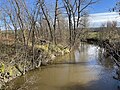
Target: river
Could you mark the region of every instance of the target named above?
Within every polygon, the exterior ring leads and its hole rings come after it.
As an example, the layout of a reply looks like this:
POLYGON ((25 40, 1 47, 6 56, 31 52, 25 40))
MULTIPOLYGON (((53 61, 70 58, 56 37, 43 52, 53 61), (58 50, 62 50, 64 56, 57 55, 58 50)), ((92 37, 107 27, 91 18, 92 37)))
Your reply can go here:
POLYGON ((117 87, 117 86, 119 82, 113 79, 112 77, 115 75, 114 65, 113 61, 108 57, 106 59, 103 54, 105 50, 97 46, 83 43, 81 43, 78 49, 77 49, 73 52, 64 56, 58 57, 54 62, 54 64, 46 66, 43 66, 40 68, 29 72, 25 75, 17 78, 13 80, 9 83, 9 89, 7 90, 118 90, 117 87))

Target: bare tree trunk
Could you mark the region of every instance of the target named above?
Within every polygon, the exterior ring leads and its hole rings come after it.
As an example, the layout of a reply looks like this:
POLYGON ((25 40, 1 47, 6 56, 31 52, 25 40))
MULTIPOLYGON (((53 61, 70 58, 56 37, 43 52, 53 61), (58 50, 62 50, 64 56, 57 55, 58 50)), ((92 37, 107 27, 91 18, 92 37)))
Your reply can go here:
POLYGON ((51 39, 50 39, 53 43, 53 37, 54 39, 53 34, 50 22, 46 13, 45 14, 44 6, 44 4, 45 6, 44 1, 41 1, 39 0, 39 3, 43 13, 45 17, 45 19, 47 22, 50 32, 51 39))
POLYGON ((53 41, 56 45, 56 34, 55 36, 56 32, 56 24, 58 12, 58 0, 56 0, 55 11, 54 24, 54 30, 53 35, 54 33, 54 39, 53 41))

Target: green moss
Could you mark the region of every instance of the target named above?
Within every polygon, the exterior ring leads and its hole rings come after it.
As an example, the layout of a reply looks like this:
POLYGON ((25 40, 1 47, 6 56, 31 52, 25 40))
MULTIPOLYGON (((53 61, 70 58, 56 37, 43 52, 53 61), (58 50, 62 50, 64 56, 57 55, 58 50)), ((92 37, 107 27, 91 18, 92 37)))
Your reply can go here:
POLYGON ((5 72, 5 67, 4 63, 1 63, 0 68, 0 72, 3 73, 5 72))
POLYGON ((89 32, 88 34, 88 38, 98 38, 99 33, 97 32, 89 32))

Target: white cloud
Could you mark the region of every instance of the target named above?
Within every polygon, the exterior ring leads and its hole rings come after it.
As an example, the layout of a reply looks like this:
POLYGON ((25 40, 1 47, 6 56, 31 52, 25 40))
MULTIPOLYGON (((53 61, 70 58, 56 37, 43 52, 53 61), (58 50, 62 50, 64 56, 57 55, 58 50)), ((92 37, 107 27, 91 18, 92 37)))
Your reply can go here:
POLYGON ((120 22, 120 17, 118 12, 105 12, 107 13, 102 13, 90 14, 88 18, 90 25, 90 27, 100 27, 101 24, 106 23, 109 21, 112 22, 113 21, 120 22))

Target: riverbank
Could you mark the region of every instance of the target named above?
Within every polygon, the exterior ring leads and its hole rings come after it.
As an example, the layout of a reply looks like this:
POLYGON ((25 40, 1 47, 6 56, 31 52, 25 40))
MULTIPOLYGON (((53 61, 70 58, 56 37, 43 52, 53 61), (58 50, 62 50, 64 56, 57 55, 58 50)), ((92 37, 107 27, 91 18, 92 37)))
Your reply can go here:
POLYGON ((108 54, 113 56, 116 60, 119 60, 120 58, 120 31, 116 29, 110 30, 112 29, 107 29, 106 27, 105 31, 103 28, 101 31, 91 31, 90 33, 90 31, 84 35, 87 37, 81 39, 82 42, 85 42, 91 44, 97 45, 103 48, 105 48, 106 52, 108 52, 108 54))
POLYGON ((66 54, 70 52, 68 48, 63 46, 63 45, 58 44, 60 45, 48 44, 49 43, 43 44, 36 44, 35 47, 34 52, 35 50, 34 55, 34 62, 32 62, 33 60, 33 56, 32 58, 33 53, 31 52, 31 48, 32 46, 29 42, 29 47, 27 49, 26 54, 23 47, 21 46, 23 45, 19 45, 16 47, 18 47, 16 51, 15 52, 15 47, 13 43, 12 45, 2 44, 1 42, 0 47, 1 48, 0 55, 0 61, 1 59, 0 66, 0 89, 4 90, 5 86, 6 88, 6 83, 14 79, 15 78, 25 74, 27 72, 34 69, 38 68, 43 65, 47 65, 52 63, 56 57, 65 55, 66 54), (17 54, 16 52, 17 50, 17 54))
MULTIPOLYGON (((105 53, 104 54, 105 57, 110 57, 114 62, 117 67, 116 71, 116 75, 112 77, 114 78, 113 79, 120 81, 120 38, 119 37, 115 38, 114 37, 116 36, 111 36, 113 37, 106 39, 108 38, 104 39, 106 38, 101 38, 97 37, 100 35, 98 35, 94 37, 89 37, 82 41, 90 44, 92 44, 96 45, 102 48, 104 48, 105 52, 104 50, 105 53), (111 39, 112 38, 114 39, 111 39)), ((99 32, 100 34, 102 33, 100 32, 99 32)))
POLYGON ((91 44, 97 45, 105 49, 108 54, 114 56, 115 59, 119 61, 120 57, 120 42, 119 41, 113 42, 115 41, 110 42, 109 40, 102 40, 96 39, 90 38, 92 39, 88 39, 85 41, 84 42, 91 44))

